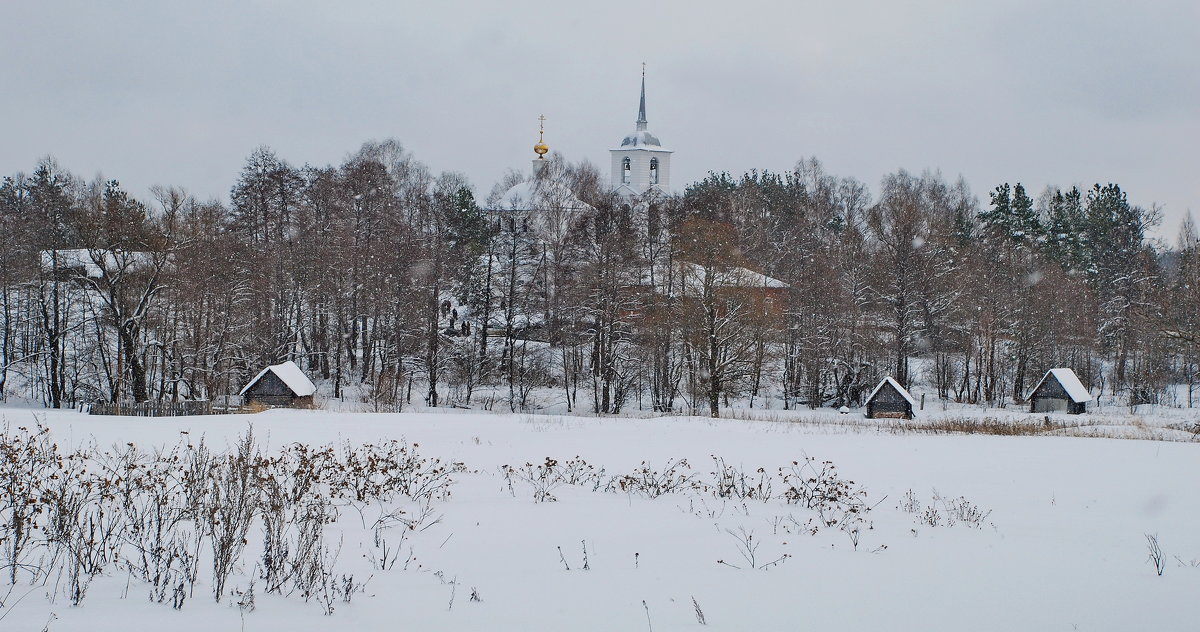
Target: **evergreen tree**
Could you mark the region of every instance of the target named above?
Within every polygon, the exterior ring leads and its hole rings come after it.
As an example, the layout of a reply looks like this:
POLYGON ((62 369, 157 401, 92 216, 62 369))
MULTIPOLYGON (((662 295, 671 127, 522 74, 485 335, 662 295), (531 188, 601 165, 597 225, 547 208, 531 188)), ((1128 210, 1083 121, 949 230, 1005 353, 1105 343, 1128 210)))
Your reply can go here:
POLYGON ((1076 186, 1066 193, 1056 189, 1048 202, 1045 236, 1045 242, 1047 254, 1065 268, 1069 270, 1083 270, 1086 266, 1086 247, 1087 239, 1085 221, 1082 205, 1082 194, 1076 186))
POLYGON ((66 353, 67 337, 71 319, 66 300, 70 287, 61 282, 67 263, 61 250, 76 246, 79 239, 77 227, 79 210, 72 193, 77 183, 71 175, 63 172, 53 160, 45 159, 38 167, 26 186, 34 230, 32 240, 35 248, 43 253, 42 257, 37 299, 39 315, 38 321, 46 364, 44 368, 46 401, 52 408, 59 408, 68 395, 66 383, 66 353))
POLYGON ((1089 283, 1097 298, 1098 332, 1102 347, 1114 357, 1113 385, 1114 391, 1125 386, 1129 355, 1136 344, 1137 325, 1135 321, 1150 290, 1148 282, 1155 279, 1144 242, 1145 232, 1153 218, 1143 210, 1129 203, 1126 195, 1117 184, 1096 185, 1088 192, 1085 212, 1088 264, 1086 270, 1089 283))
POLYGON ((1008 223, 1011 213, 1012 193, 1011 186, 1007 183, 998 186, 989 194, 991 208, 980 213, 979 218, 985 232, 993 236, 1009 234, 1008 223))
POLYGON ((1142 250, 1147 218, 1143 216, 1143 210, 1129 204, 1126 193, 1116 184, 1101 185, 1097 184, 1087 193, 1086 206, 1083 217, 1087 241, 1085 253, 1088 264, 1087 271, 1097 290, 1102 291, 1115 281, 1119 281, 1133 260, 1142 250))
POLYGON ((1014 242, 1027 246, 1041 242, 1044 235, 1044 230, 1033 207, 1033 201, 1027 194, 1025 189, 1021 183, 1017 183, 1013 188, 1010 211, 1011 215, 1009 222, 1010 236, 1014 242))
POLYGON ((1044 231, 1033 207, 1033 203, 1022 184, 1018 183, 1014 186, 1005 183, 996 188, 990 195, 992 208, 979 216, 986 233, 995 238, 1010 241, 1015 244, 1030 245, 1039 242, 1042 238, 1044 231))

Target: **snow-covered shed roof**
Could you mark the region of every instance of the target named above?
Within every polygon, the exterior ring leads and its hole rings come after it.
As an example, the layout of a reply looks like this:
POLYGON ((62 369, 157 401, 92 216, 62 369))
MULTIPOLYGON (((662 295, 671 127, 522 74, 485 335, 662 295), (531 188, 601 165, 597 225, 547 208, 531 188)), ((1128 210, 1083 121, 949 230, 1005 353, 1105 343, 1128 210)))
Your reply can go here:
POLYGON ((1031 398, 1047 379, 1053 376, 1063 388, 1074 403, 1085 403, 1093 400, 1093 398, 1088 390, 1082 383, 1071 368, 1051 368, 1030 392, 1027 399, 1031 398))
POLYGON ((247 383, 245 387, 238 394, 243 395, 268 372, 272 372, 290 389, 299 397, 313 395, 316 391, 316 387, 312 382, 292 360, 280 364, 268 366, 247 383))
POLYGON ((891 377, 887 376, 879 383, 866 399, 866 401, 871 401, 885 384, 890 384, 914 409, 918 407, 918 404, 907 390, 891 377))

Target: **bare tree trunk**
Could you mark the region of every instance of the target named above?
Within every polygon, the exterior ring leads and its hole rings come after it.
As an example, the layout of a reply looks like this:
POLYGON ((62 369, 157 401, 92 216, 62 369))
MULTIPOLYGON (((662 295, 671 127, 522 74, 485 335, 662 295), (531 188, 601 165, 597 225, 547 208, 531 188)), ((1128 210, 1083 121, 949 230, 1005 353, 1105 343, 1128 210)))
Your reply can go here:
POLYGON ((428 382, 428 405, 435 408, 438 404, 438 355, 440 339, 439 320, 440 300, 440 288, 439 283, 442 272, 441 243, 435 243, 433 247, 433 257, 427 308, 428 318, 426 336, 426 366, 428 382))

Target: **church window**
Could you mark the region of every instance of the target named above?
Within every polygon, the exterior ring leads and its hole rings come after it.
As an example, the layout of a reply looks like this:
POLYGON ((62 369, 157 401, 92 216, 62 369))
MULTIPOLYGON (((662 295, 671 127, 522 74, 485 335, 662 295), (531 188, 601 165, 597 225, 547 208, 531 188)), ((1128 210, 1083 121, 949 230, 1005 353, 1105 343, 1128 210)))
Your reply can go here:
POLYGON ((659 162, 657 158, 652 158, 650 162, 650 184, 659 184, 659 162))
POLYGON ((627 157, 623 159, 622 182, 625 184, 631 184, 631 159, 627 157))

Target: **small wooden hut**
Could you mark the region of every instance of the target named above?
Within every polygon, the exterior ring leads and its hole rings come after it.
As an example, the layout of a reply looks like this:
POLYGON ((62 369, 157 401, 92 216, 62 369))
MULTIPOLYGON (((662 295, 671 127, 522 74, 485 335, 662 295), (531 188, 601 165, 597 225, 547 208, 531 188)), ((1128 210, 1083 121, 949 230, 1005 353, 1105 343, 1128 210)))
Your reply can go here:
POLYGON ((1029 394, 1030 413, 1064 412, 1068 414, 1080 414, 1086 412, 1086 404, 1094 399, 1071 368, 1054 368, 1049 370, 1029 394))
POLYGON ((257 404, 275 407, 307 408, 312 406, 316 387, 294 362, 288 361, 283 363, 269 366, 263 370, 245 386, 239 394, 246 405, 257 404))
POLYGON ((868 397, 866 402, 867 418, 889 418, 912 419, 914 415, 914 410, 919 406, 907 390, 890 376, 884 378, 868 397))

